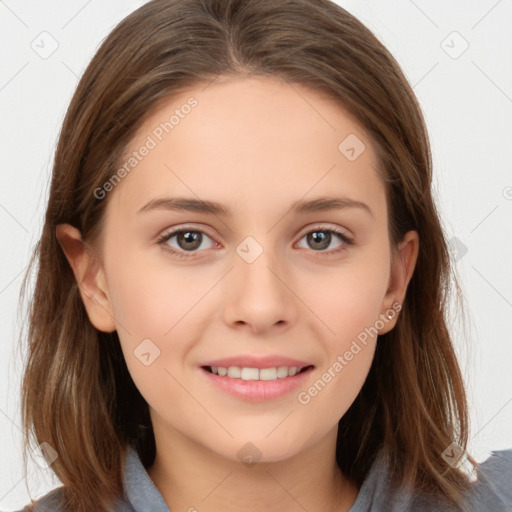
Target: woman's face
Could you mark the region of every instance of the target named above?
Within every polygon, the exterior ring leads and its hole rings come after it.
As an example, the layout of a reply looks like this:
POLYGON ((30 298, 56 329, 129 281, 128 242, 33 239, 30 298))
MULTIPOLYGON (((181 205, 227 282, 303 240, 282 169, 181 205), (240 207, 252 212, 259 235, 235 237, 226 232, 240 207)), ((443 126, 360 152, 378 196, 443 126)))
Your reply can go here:
POLYGON ((132 379, 149 405, 156 433, 178 435, 234 461, 248 454, 269 461, 283 459, 312 446, 334 430, 364 384, 374 354, 377 332, 386 333, 395 323, 403 289, 394 288, 385 188, 377 172, 378 164, 368 136, 342 109, 318 93, 267 78, 250 78, 198 86, 173 99, 146 120, 130 146, 121 182, 104 186, 98 193, 109 197, 102 239, 101 256, 110 311, 132 379), (228 375, 212 374, 212 366, 231 368, 228 375), (307 368, 295 376, 292 367, 307 368), (217 205, 199 207, 201 201, 217 205))

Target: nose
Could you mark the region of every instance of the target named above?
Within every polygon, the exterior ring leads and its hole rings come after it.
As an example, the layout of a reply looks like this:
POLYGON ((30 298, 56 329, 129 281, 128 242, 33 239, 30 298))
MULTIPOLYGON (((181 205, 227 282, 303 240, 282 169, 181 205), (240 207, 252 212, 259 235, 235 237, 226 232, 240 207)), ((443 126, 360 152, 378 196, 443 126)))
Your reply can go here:
POLYGON ((265 248, 257 258, 251 262, 238 254, 234 254, 234 268, 229 274, 227 286, 227 301, 224 308, 224 321, 232 327, 249 329, 254 334, 261 334, 274 330, 281 331, 295 322, 297 317, 297 298, 293 291, 293 285, 289 271, 283 270, 284 265, 278 262, 278 258, 273 255, 271 249, 265 248))

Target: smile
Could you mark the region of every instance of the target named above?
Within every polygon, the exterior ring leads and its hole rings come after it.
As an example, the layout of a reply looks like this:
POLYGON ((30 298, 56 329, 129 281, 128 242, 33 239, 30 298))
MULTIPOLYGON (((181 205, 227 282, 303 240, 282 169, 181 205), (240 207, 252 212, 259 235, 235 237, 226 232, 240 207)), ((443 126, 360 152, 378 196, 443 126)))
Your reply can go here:
POLYGON ((203 367, 212 374, 234 379, 239 379, 247 381, 254 380, 269 381, 291 377, 308 369, 310 366, 301 367, 290 366, 292 367, 284 366, 265 368, 243 367, 234 366, 226 367, 207 366, 203 367))
POLYGON ((257 403, 266 402, 292 395, 298 388, 306 386, 314 367, 313 365, 301 366, 280 366, 263 368, 231 366, 224 367, 223 366, 200 366, 201 373, 213 388, 245 402, 257 403))

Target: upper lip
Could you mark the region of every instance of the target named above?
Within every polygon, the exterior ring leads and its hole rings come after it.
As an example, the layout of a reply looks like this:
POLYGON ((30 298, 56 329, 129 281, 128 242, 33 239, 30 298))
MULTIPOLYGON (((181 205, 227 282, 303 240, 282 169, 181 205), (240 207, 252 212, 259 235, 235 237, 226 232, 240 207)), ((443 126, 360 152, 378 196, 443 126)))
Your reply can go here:
POLYGON ((261 357, 257 357, 249 355, 242 355, 207 361, 200 365, 203 366, 227 367, 266 368, 271 368, 284 366, 302 368, 313 365, 311 363, 279 355, 272 355, 261 357))

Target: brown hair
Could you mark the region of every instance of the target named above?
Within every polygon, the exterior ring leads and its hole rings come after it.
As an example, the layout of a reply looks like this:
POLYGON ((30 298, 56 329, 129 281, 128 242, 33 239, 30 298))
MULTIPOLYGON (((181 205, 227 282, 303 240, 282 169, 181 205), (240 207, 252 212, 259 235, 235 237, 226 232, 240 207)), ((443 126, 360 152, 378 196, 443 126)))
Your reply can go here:
POLYGON ((66 114, 55 155, 51 187, 42 236, 35 249, 21 290, 24 295, 29 269, 38 261, 37 282, 30 307, 28 359, 23 381, 22 410, 26 448, 32 432, 38 443, 46 442, 59 453, 51 467, 64 486, 67 510, 81 511, 106 509, 122 492, 122 468, 127 445, 132 443, 147 468, 155 457, 155 444, 147 405, 129 375, 116 333, 98 332, 89 321, 74 275, 56 238, 56 226, 65 222, 77 227, 90 245, 99 239, 107 200, 98 200, 94 194, 117 170, 126 148, 145 119, 173 95, 219 77, 273 76, 327 94, 353 115, 370 136, 378 156, 388 198, 390 239, 394 249, 408 230, 419 231, 420 251, 397 324, 378 344, 370 372, 358 396, 338 424, 337 461, 344 474, 361 485, 380 448, 389 456, 392 482, 443 498, 458 506, 470 482, 464 472, 447 464, 441 454, 454 441, 465 450, 468 436, 468 412, 463 380, 447 326, 447 303, 453 285, 461 299, 440 220, 431 193, 432 167, 428 136, 418 101, 395 59, 364 25, 337 4, 324 0, 151 0, 119 23, 102 44, 83 75, 66 114))

